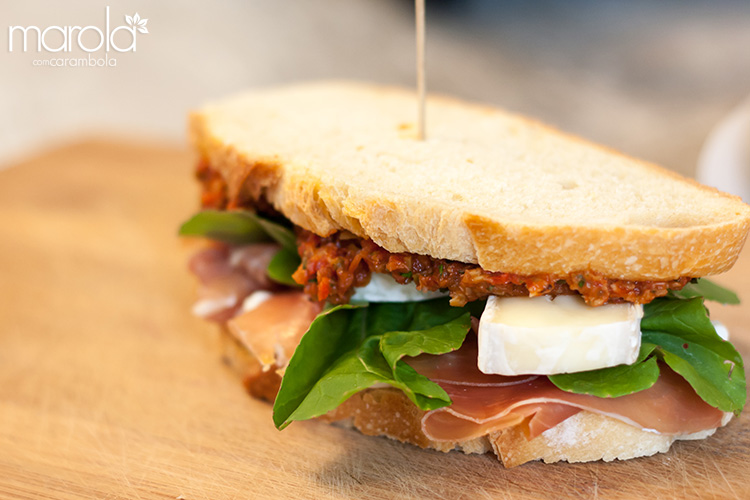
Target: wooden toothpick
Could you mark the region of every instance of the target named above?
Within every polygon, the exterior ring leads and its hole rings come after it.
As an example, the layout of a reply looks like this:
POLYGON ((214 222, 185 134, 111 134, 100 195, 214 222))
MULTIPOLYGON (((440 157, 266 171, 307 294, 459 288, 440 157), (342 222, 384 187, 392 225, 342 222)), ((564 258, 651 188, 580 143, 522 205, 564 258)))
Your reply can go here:
POLYGON ((425 78, 425 59, 424 55, 425 45, 425 0, 415 0, 416 28, 416 54, 417 76, 418 117, 417 120, 417 136, 419 140, 425 140, 425 97, 426 93, 425 78))

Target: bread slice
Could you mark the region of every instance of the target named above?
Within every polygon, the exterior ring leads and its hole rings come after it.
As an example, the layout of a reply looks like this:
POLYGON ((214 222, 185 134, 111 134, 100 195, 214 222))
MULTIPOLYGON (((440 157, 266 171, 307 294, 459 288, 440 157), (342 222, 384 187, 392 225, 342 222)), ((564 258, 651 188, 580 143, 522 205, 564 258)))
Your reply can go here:
MULTIPOLYGON (((467 441, 457 442, 440 442, 431 440, 421 431, 421 420, 425 413, 413 404, 401 391, 389 387, 370 389, 357 393, 337 408, 319 419, 340 426, 357 429, 365 435, 386 437, 421 447, 446 452, 457 450, 467 454, 493 452, 505 467, 514 467, 530 461, 543 460, 546 464, 560 461, 577 462, 624 460, 667 452, 674 441, 682 439, 703 439, 713 434, 715 429, 685 436, 671 436, 645 431, 610 417, 582 411, 529 441, 520 427, 512 427, 467 441)), ((258 362, 225 328, 222 335, 224 347, 224 360, 242 378, 246 389, 254 397, 273 402, 281 379, 274 371, 263 372, 258 362)))
POLYGON ((621 155, 507 112, 434 95, 427 102, 427 140, 415 140, 416 100, 413 92, 365 84, 327 82, 248 92, 207 106, 190 117, 191 140, 202 158, 226 180, 230 198, 239 203, 263 197, 297 225, 323 235, 342 229, 372 240, 391 252, 409 252, 482 265, 484 269, 522 274, 549 273, 560 275, 583 270, 594 270, 610 278, 630 280, 665 280, 685 276, 696 277, 727 271, 737 258, 750 228, 750 208, 740 200, 656 166, 621 155))

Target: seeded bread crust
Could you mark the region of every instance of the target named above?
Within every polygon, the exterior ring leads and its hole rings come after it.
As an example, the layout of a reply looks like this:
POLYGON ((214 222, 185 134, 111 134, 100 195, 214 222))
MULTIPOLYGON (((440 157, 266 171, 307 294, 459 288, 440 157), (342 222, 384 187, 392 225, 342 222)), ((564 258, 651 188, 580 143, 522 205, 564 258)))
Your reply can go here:
POLYGON ((507 112, 439 96, 430 96, 427 106, 427 141, 414 139, 415 98, 411 91, 365 84, 326 82, 249 92, 209 105, 190 116, 190 135, 197 153, 226 179, 230 198, 238 203, 262 197, 296 224, 323 236, 342 229, 370 239, 391 252, 408 252, 478 264, 487 270, 521 274, 548 273, 560 275, 589 269, 618 280, 664 280, 721 273, 732 267, 750 230, 750 208, 739 200, 659 167, 627 157, 507 112))

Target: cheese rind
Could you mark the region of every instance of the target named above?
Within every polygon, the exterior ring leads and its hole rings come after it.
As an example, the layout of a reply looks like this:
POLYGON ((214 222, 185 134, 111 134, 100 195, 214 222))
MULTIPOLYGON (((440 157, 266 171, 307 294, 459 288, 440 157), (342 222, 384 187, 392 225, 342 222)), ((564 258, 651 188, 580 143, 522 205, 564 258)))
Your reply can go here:
POLYGON ((273 297, 273 293, 269 291, 265 290, 257 290, 244 299, 242 306, 242 312, 248 312, 257 308, 264 302, 268 300, 273 297))
POLYGON ((377 273, 373 273, 369 282, 366 286, 356 288, 354 294, 351 299, 352 302, 409 302, 424 301, 449 295, 441 292, 419 291, 413 281, 404 285, 400 284, 389 274, 377 273))
POLYGON ((508 298, 490 297, 480 320, 478 335, 479 344, 478 367, 482 373, 508 375, 537 374, 546 375, 587 371, 624 364, 633 364, 637 359, 641 344, 640 321, 643 315, 643 306, 631 304, 611 304, 598 307, 587 306, 580 297, 570 295, 555 297, 516 297, 508 298))

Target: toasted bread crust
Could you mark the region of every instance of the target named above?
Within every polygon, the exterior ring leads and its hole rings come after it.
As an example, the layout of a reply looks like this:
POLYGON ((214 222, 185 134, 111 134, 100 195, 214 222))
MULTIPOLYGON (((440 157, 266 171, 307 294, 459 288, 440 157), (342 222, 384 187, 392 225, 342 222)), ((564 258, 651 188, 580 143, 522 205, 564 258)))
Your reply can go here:
POLYGON ((428 103, 428 140, 423 143, 408 137, 412 94, 402 90, 357 84, 321 83, 246 94, 207 107, 190 117, 190 135, 197 153, 227 180, 229 199, 238 204, 263 197, 294 223, 323 236, 342 229, 370 239, 391 252, 409 252, 481 265, 486 270, 521 274, 544 273, 565 274, 589 269, 620 280, 662 280, 722 273, 734 264, 750 229, 750 208, 739 200, 651 164, 626 157, 512 114, 443 97, 431 97, 428 103))

